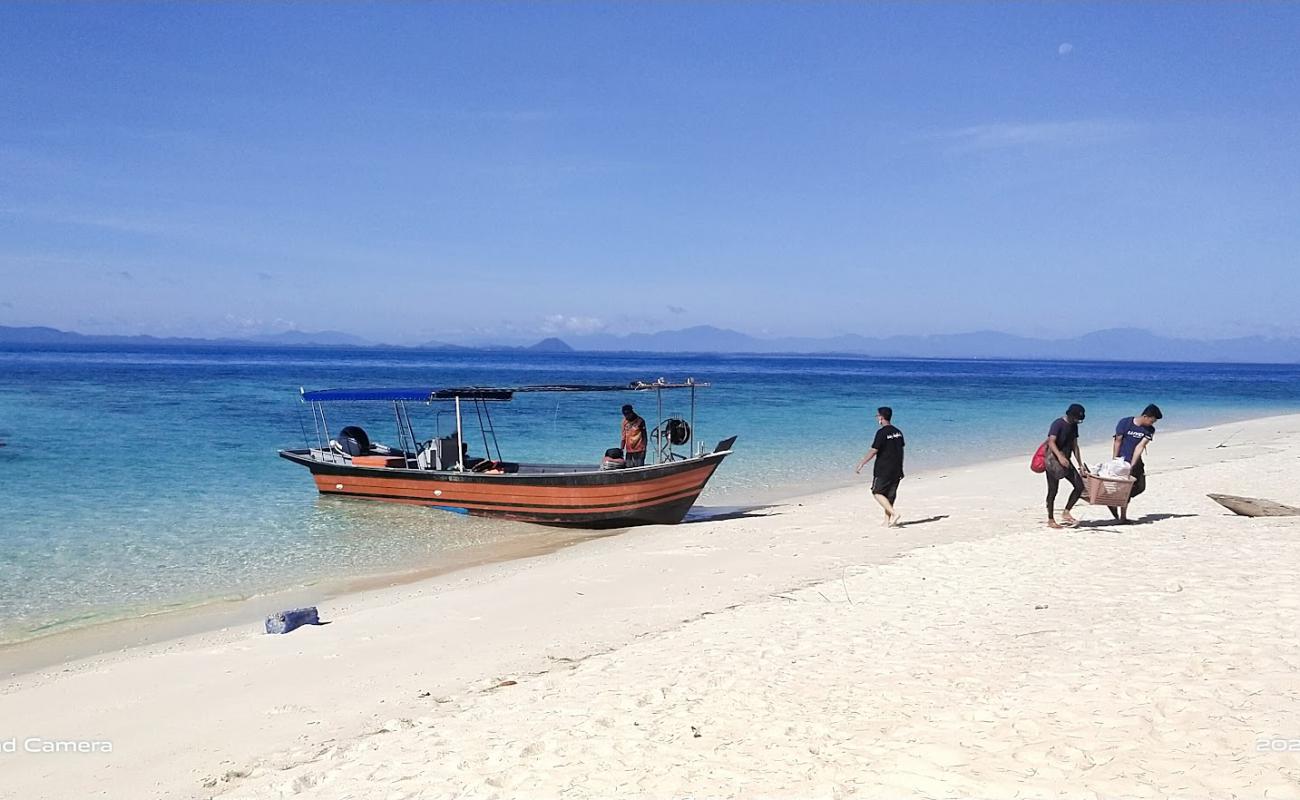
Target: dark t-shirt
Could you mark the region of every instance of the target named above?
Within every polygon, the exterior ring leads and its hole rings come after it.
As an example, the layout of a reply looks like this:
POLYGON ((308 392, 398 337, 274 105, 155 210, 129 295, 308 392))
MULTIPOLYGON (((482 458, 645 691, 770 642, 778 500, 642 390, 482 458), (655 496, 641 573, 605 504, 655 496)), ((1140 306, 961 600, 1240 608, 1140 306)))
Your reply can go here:
POLYGON ((1114 434, 1121 438, 1119 456, 1131 464, 1137 447, 1144 439, 1149 440, 1153 438, 1155 433, 1155 427, 1138 425, 1133 417, 1126 417, 1119 421, 1114 434))
POLYGON ((1056 436, 1056 446, 1067 459, 1072 455, 1074 444, 1078 437, 1078 423, 1071 423, 1062 418, 1058 418, 1050 425, 1048 437, 1056 436))
POLYGON ((872 443, 872 449, 877 451, 873 472, 874 477, 885 478, 892 480, 904 478, 903 467, 905 442, 902 432, 891 424, 879 428, 872 443))

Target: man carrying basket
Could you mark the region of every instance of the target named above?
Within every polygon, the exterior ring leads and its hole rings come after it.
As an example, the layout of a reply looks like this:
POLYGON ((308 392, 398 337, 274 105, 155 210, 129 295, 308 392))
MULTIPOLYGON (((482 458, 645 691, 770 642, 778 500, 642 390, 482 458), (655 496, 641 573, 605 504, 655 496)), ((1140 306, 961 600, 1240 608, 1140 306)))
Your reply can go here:
POLYGON ((1049 528, 1058 529, 1075 526, 1078 522, 1070 513, 1084 491, 1083 479, 1071 460, 1071 456, 1079 465, 1083 464, 1078 442, 1078 426, 1085 418, 1085 409, 1080 403, 1070 405, 1063 416, 1053 421, 1049 429, 1046 447, 1044 464, 1048 487, 1046 501, 1049 528), (1061 479, 1068 480, 1073 488, 1061 516, 1064 526, 1056 521, 1054 506, 1061 479))
MULTIPOLYGON (((1162 412, 1156 404, 1149 404, 1139 416, 1122 418, 1117 425, 1113 441, 1113 458, 1121 458, 1131 465, 1130 474, 1134 481, 1129 497, 1133 498, 1143 493, 1146 487, 1145 466, 1143 455, 1155 432, 1154 423, 1162 419, 1162 412)), ((1111 515, 1123 523, 1129 523, 1126 505, 1120 508, 1110 507, 1111 515)))

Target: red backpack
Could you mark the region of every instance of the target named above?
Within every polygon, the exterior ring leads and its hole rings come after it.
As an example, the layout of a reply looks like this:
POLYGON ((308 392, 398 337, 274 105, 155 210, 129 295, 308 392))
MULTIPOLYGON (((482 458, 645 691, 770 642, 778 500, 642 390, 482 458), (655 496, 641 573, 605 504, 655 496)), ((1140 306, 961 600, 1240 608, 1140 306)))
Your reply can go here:
POLYGON ((1046 470, 1046 453, 1047 443, 1046 439, 1035 452, 1031 459, 1030 468, 1032 472, 1039 473, 1044 473, 1046 470))

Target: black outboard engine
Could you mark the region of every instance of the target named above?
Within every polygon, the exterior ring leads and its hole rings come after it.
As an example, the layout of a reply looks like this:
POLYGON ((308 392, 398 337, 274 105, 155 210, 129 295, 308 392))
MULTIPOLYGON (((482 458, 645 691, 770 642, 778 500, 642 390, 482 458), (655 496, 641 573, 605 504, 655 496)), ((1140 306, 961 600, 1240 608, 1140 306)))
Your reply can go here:
POLYGON ((623 450, 619 448, 610 448, 606 450, 600 466, 600 470, 622 469, 626 464, 623 450))
POLYGON ((371 449, 371 442, 366 432, 358 426, 347 426, 340 431, 337 441, 341 451, 350 456, 359 456, 368 454, 371 449))

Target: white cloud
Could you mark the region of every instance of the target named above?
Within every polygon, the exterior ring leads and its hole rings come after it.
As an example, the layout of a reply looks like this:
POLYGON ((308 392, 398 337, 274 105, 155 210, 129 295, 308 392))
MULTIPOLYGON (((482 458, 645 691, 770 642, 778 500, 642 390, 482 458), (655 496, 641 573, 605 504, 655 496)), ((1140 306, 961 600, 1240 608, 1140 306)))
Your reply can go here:
POLYGON ((568 316, 561 314, 553 314, 544 319, 541 326, 541 332, 550 334, 563 333, 586 334, 599 332, 605 328, 605 324, 601 319, 593 317, 568 316))
POLYGON ((54 224, 99 228, 119 233, 136 234, 155 236, 175 236, 191 233, 194 226, 183 222, 176 222, 154 215, 143 214, 86 212, 62 210, 49 208, 35 208, 11 206, 2 206, 0 214, 12 215, 54 224))
POLYGON ((971 126, 940 133, 935 138, 948 142, 955 152, 970 152, 1014 148, 1057 146, 1081 146, 1103 143, 1133 136, 1144 128, 1138 123, 1112 120, 1076 120, 1072 121, 999 123, 971 126))
POLYGON ((227 313, 222 320, 223 325, 226 329, 241 332, 260 332, 264 327, 264 322, 260 319, 249 317, 240 317, 233 314, 227 313))
POLYGON ((1074 48, 1073 43, 1065 42, 1058 46, 1058 54, 1061 56, 1067 56, 1071 54, 1074 48))

